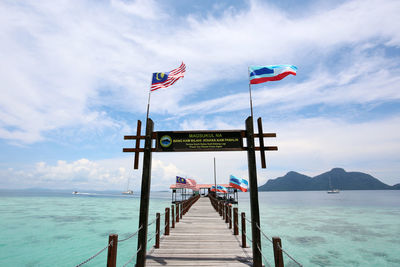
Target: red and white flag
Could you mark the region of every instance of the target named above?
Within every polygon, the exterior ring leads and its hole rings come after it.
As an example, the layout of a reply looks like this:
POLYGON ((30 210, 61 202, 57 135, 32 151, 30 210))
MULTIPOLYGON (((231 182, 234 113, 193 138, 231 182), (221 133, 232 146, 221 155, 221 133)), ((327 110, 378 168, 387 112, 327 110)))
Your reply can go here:
POLYGON ((174 84, 179 79, 184 77, 185 72, 186 68, 185 64, 182 61, 182 64, 177 68, 169 72, 163 72, 153 73, 152 82, 151 86, 150 91, 154 91, 159 89, 168 87, 174 84))
POLYGON ((187 188, 191 189, 195 191, 198 191, 197 186, 197 184, 195 180, 191 179, 186 179, 187 183, 186 184, 186 188, 187 188))

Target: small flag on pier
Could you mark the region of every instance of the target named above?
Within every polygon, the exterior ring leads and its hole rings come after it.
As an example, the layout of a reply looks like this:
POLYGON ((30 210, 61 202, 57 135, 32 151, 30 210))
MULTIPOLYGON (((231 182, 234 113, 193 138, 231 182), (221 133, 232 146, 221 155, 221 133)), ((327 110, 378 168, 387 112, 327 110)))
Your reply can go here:
POLYGON ((250 80, 250 84, 257 84, 266 82, 271 81, 277 81, 282 79, 289 75, 289 74, 296 75, 297 71, 297 67, 293 65, 272 65, 268 66, 250 66, 249 69, 250 80))
POLYGON ((226 187, 219 185, 217 185, 217 190, 215 190, 215 186, 212 186, 210 191, 215 192, 215 191, 223 193, 228 193, 228 191, 226 187))
POLYGON ((199 191, 197 187, 197 184, 195 180, 191 179, 186 179, 187 184, 186 188, 191 189, 195 191, 199 191))
POLYGON ((246 179, 241 179, 234 176, 235 175, 230 175, 230 186, 237 189, 241 190, 243 192, 247 192, 248 188, 248 181, 244 180, 246 179))
POLYGON ((150 91, 154 91, 159 89, 168 87, 174 84, 179 79, 184 77, 186 67, 184 63, 182 61, 182 64, 177 68, 169 72, 161 72, 153 73, 152 82, 151 86, 150 91))
POLYGON ((185 188, 187 183, 185 178, 184 178, 177 176, 176 177, 176 187, 179 188, 185 188))

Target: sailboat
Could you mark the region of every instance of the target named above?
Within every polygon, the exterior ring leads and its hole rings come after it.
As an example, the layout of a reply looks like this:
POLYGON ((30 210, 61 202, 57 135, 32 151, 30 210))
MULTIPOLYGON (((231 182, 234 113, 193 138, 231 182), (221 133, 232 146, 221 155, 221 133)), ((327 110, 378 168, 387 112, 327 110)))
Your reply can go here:
POLYGON ((326 192, 329 194, 333 194, 341 192, 338 190, 340 189, 333 189, 331 183, 331 177, 329 174, 329 187, 330 189, 326 192))
POLYGON ((133 191, 129 189, 129 185, 130 179, 128 178, 127 190, 123 192, 122 193, 122 194, 127 195, 133 195, 133 191))

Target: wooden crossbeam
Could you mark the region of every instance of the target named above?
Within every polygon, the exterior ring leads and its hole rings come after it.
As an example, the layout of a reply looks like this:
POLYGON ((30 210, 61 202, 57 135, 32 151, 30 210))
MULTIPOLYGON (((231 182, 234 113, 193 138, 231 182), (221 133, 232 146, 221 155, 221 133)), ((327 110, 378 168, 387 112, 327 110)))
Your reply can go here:
MULTIPOLYGON (((259 138, 259 147, 254 147, 255 151, 260 151, 262 168, 266 168, 265 151, 277 151, 279 147, 275 146, 264 146, 264 138, 272 138, 276 137, 276 133, 263 133, 261 117, 257 119, 258 126, 258 133, 254 134, 254 138, 259 138)), ((134 158, 134 169, 139 169, 139 157, 140 153, 144 152, 144 148, 140 147, 141 140, 144 140, 146 136, 141 134, 141 122, 139 119, 137 122, 137 128, 136 135, 128 135, 124 136, 124 140, 135 140, 135 148, 123 148, 123 152, 135 153, 134 158)), ((249 149, 243 146, 243 147, 232 148, 231 151, 246 151, 249 149)), ((240 132, 240 136, 244 139, 246 138, 246 130, 235 130, 236 132, 240 132)), ((156 140, 158 132, 154 132, 151 134, 151 138, 156 140)), ((155 148, 151 148, 151 152, 160 152, 155 148)), ((212 151, 218 151, 210 149, 210 150, 205 149, 201 151, 207 152, 212 151)))

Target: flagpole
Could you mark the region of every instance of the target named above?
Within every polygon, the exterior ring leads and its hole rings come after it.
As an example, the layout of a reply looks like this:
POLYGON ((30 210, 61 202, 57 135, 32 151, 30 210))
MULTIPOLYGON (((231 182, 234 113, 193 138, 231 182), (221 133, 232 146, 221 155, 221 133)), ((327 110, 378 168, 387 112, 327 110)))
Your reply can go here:
POLYGON ((249 87, 250 103, 251 115, 253 121, 253 112, 252 97, 251 85, 250 78, 250 71, 248 66, 248 71, 249 83, 249 87))
POLYGON ((215 191, 215 196, 217 199, 217 192, 216 177, 216 160, 214 156, 214 177, 215 191))
POLYGON ((149 111, 150 101, 151 93, 151 89, 150 87, 148 98, 147 110, 146 121, 147 124, 147 121, 149 117, 149 111))

